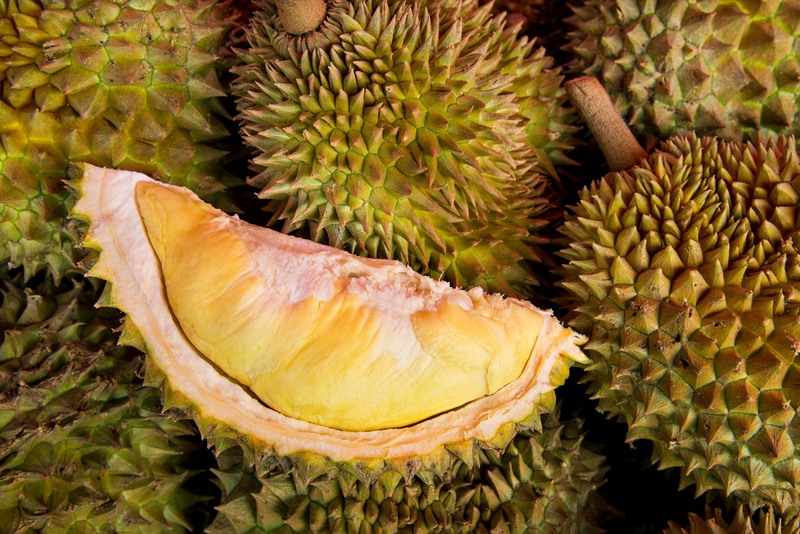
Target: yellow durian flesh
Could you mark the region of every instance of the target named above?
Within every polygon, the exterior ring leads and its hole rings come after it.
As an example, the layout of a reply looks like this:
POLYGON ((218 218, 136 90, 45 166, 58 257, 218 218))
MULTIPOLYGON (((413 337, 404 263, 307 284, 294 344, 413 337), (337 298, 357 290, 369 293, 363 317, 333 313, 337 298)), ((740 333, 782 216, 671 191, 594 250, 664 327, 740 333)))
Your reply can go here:
POLYGON ((494 393, 518 378, 531 357, 545 317, 529 303, 484 294, 481 290, 461 291, 417 274, 396 262, 364 259, 327 247, 313 246, 261 228, 258 232, 206 205, 187 192, 144 181, 135 188, 136 202, 152 247, 160 263, 167 300, 184 334, 200 353, 274 409, 288 416, 340 430, 359 431, 407 426, 494 393), (273 234, 269 240, 262 239, 266 231, 273 234))

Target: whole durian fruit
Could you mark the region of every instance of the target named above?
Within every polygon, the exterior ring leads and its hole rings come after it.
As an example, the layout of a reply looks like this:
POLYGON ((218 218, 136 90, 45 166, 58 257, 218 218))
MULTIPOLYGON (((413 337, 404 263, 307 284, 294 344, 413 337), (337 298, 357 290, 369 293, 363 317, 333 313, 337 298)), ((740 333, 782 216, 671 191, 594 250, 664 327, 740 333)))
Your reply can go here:
POLYGON ((224 192, 228 181, 220 170, 223 152, 219 143, 229 135, 220 98, 225 94, 217 79, 215 58, 228 26, 209 0, 148 0, 142 3, 125 0, 13 0, 0 4, 0 168, 0 262, 23 267, 27 279, 44 269, 58 280, 66 274, 81 271, 75 264, 81 254, 74 245, 78 235, 76 223, 65 219, 75 198, 64 184, 70 162, 83 162, 148 172, 167 182, 188 186, 206 198, 231 208, 224 192))
POLYGON ((389 488, 379 482, 368 484, 347 473, 333 479, 323 475, 306 484, 294 480, 279 469, 260 477, 244 464, 240 448, 229 449, 219 457, 219 468, 216 472, 224 496, 216 518, 207 530, 211 534, 231 534, 242 531, 267 532, 281 528, 291 532, 357 532, 367 530, 395 532, 409 530, 420 532, 599 532, 609 507, 597 491, 607 470, 603 457, 589 450, 583 443, 582 421, 577 419, 560 420, 558 407, 543 418, 541 432, 521 432, 504 451, 479 450, 472 466, 460 462, 445 479, 416 477, 405 483, 389 488))
POLYGON ((285 31, 276 7, 267 3, 254 15, 234 92, 238 99, 242 135, 255 151, 253 166, 258 174, 251 180, 284 232, 296 233, 364 256, 399 259, 424 274, 445 279, 460 287, 476 286, 512 295, 527 295, 539 278, 528 264, 547 264, 551 259, 541 248, 551 221, 559 214, 544 172, 554 173, 554 166, 566 162, 574 128, 559 74, 544 49, 517 35, 519 27, 507 28, 503 16, 492 17, 489 5, 480 7, 473 1, 336 0, 329 3, 321 23, 300 36, 285 31))
POLYGON ((3 337, 0 347, 0 532, 40 531, 57 532, 116 532, 189 530, 205 520, 202 506, 213 494, 211 488, 199 486, 195 472, 204 446, 192 422, 176 420, 161 414, 160 390, 143 386, 139 375, 142 365, 141 355, 132 349, 119 346, 112 329, 119 327, 119 312, 108 308, 93 309, 101 286, 100 280, 71 277, 55 286, 52 277, 41 275, 24 286, 22 269, 10 271, 0 266, 4 286, 0 295, 0 331, 3 337))
MULTIPOLYGON (((652 443, 654 460, 662 468, 679 467, 683 486, 696 485, 697 494, 712 490, 737 497, 755 509, 767 504, 784 518, 800 514, 800 455, 798 451, 800 392, 800 316, 800 158, 793 138, 743 143, 680 134, 664 142, 652 153, 633 165, 608 174, 581 191, 579 204, 569 208, 562 231, 569 245, 562 250, 564 302, 568 307, 567 323, 590 338, 585 349, 592 362, 585 374, 600 410, 627 423, 629 441, 644 439, 652 443)), ((606 133, 616 128, 607 126, 599 128, 606 133)))
POLYGON ((569 68, 573 73, 594 76, 602 82, 620 112, 636 133, 662 139, 670 135, 690 132, 734 140, 755 136, 760 130, 794 135, 800 132, 797 81, 800 74, 798 4, 792 0, 761 2, 682 0, 587 0, 573 2, 574 15, 566 21, 573 27, 567 48, 574 58, 569 68))

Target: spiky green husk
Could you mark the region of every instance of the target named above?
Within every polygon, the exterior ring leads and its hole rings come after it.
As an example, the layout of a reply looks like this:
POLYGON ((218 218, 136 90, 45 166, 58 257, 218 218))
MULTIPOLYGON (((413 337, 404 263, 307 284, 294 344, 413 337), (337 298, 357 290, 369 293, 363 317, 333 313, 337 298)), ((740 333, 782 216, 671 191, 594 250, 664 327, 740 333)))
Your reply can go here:
POLYGON ((57 286, 49 276, 37 284, 23 285, 23 273, 0 267, 4 279, 0 293, 0 330, 3 334, 0 350, 0 457, 25 434, 39 432, 75 418, 77 413, 99 409, 106 403, 116 401, 128 395, 141 367, 140 355, 117 346, 113 330, 119 326, 119 312, 109 309, 95 310, 94 305, 102 286, 101 281, 76 277, 64 280, 57 286))
POLYGON ((557 410, 544 418, 542 432, 519 434, 504 452, 480 451, 472 467, 461 462, 446 479, 423 480, 418 477, 390 488, 380 483, 368 484, 346 475, 331 479, 320 477, 306 484, 286 476, 280 469, 261 477, 243 466, 240 450, 232 449, 219 458, 220 468, 217 472, 223 496, 218 515, 208 530, 215 534, 226 534, 245 531, 264 532, 280 529, 290 532, 326 531, 337 532, 389 532, 408 530, 420 532, 599 532, 598 520, 605 510, 605 503, 596 491, 605 475, 604 458, 586 449, 582 444, 581 421, 571 420, 560 423, 557 410))
POLYGON ((297 38, 282 31, 275 9, 266 4, 254 17, 248 37, 251 47, 243 54, 239 80, 234 84, 244 139, 255 149, 254 167, 259 174, 251 180, 285 232, 301 232, 313 239, 363 255, 399 259, 425 274, 448 279, 454 286, 481 286, 489 290, 513 294, 527 293, 538 278, 525 262, 548 263, 549 257, 541 248, 545 229, 557 214, 546 179, 538 172, 567 161, 573 118, 560 84, 561 78, 544 50, 517 36, 518 28, 507 28, 502 17, 492 18, 488 5, 478 9, 476 2, 434 1, 411 3, 397 1, 362 0, 357 2, 330 2, 326 18, 317 31, 297 38))
POLYGON ((562 231, 571 244, 560 253, 567 260, 561 285, 566 291, 569 324, 591 338, 584 349, 593 361, 586 374, 600 410, 628 422, 628 440, 651 440, 654 458, 662 468, 680 467, 683 485, 696 484, 697 494, 714 489, 749 502, 753 510, 766 503, 788 517, 800 513, 800 456, 797 449, 800 399, 798 359, 800 332, 800 274, 798 200, 800 196, 800 162, 793 139, 782 139, 750 145, 689 136, 672 138, 636 168, 609 174, 581 192, 581 202, 570 210, 562 231))
POLYGON ((621 113, 638 133, 663 139, 671 134, 689 132, 735 140, 755 135, 759 129, 788 134, 800 133, 799 98, 796 83, 800 65, 796 51, 800 34, 797 14, 800 4, 792 0, 747 3, 730 0, 707 2, 689 0, 652 2, 643 0, 588 0, 573 7, 575 15, 567 21, 574 27, 567 47, 575 58, 569 68, 575 73, 591 75, 601 80, 621 113))
POLYGON ((81 270, 75 265, 81 254, 73 247, 77 231, 65 218, 74 199, 64 184, 70 162, 82 162, 147 172, 165 181, 191 187, 206 199, 229 206, 224 194, 228 179, 222 179, 220 142, 229 134, 221 119, 225 113, 219 98, 225 94, 217 80, 215 60, 226 26, 207 0, 151 0, 141 3, 118 0, 82 0, 73 4, 58 0, 13 0, 0 5, 0 83, 2 90, 0 98, 0 186, 3 202, 0 206, 0 262, 24 267, 27 279, 44 269, 57 278, 81 270))
POLYGON ((190 421, 175 421, 161 414, 160 391, 141 386, 141 354, 117 345, 113 329, 119 326, 119 313, 110 309, 95 310, 93 306, 102 285, 100 280, 77 277, 55 284, 50 276, 40 276, 41 282, 23 285, 23 273, 0 267, 4 279, 0 304, 0 331, 4 332, 0 352, 0 533, 30 530, 98 532, 171 532, 192 528, 190 516, 195 506, 206 498, 191 487, 191 455, 205 448, 190 421))
POLYGON ((800 516, 787 522, 778 517, 771 511, 758 510, 753 516, 748 515, 744 507, 739 506, 732 519, 726 520, 722 511, 717 509, 712 512, 708 510, 705 520, 695 513, 690 513, 688 525, 680 525, 676 522, 670 521, 668 528, 664 530, 664 534, 789 534, 798 532, 800 528, 800 516))
POLYGON ((172 420, 162 414, 158 390, 140 386, 118 402, 109 404, 99 411, 73 414, 71 420, 55 427, 21 436, 10 450, 0 458, 0 532, 35 531, 60 532, 175 532, 190 531, 197 526, 191 521, 206 522, 202 505, 210 496, 199 494, 193 476, 192 455, 204 448, 193 425, 185 420, 172 420))

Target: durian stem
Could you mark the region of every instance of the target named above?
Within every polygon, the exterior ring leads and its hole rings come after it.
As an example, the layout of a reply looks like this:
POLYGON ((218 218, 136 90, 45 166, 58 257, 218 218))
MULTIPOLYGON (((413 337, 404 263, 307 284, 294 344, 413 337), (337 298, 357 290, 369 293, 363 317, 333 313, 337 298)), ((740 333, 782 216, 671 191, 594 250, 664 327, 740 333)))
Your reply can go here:
POLYGON ((589 76, 572 79, 564 85, 571 101, 588 127, 602 151, 612 171, 621 171, 632 167, 647 157, 647 153, 637 141, 612 102, 608 94, 598 80, 589 76))
POLYGON ((275 0, 278 11, 278 16, 285 31, 294 35, 301 35, 315 30, 321 23, 325 17, 326 13, 326 7, 325 0, 275 0))

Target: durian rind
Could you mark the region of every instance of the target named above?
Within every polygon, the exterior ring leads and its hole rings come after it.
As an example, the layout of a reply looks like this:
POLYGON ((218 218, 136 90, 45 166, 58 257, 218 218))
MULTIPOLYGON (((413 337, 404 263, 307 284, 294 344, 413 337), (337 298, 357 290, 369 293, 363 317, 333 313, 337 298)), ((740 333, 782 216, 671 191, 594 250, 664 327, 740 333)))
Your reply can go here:
POLYGON ((652 2, 640 0, 587 0, 573 5, 574 15, 565 21, 572 26, 565 49, 573 56, 567 68, 575 74, 596 76, 602 82, 619 111, 637 133, 663 139, 671 135, 690 132, 733 140, 770 135, 800 133, 799 97, 796 84, 798 36, 796 21, 797 3, 791 0, 749 3, 727 0, 712 2, 685 0, 670 2, 652 2))
POLYGON ((130 383, 126 393, 102 406, 71 414, 62 421, 41 421, 40 428, 19 436, 0 461, 0 533, 39 531, 54 532, 191 532, 202 509, 211 496, 197 480, 194 459, 203 446, 193 422, 186 420, 174 420, 160 412, 160 391, 130 383))
POLYGON ((679 467, 682 488, 694 485, 698 494, 714 490, 740 498, 754 509, 767 504, 788 518, 799 514, 800 460, 798 453, 798 340, 800 336, 800 218, 800 159, 793 137, 742 143, 688 135, 672 137, 638 166, 597 180, 581 192, 580 202, 567 213, 562 231, 570 245, 560 252, 567 261, 562 270, 569 325, 590 337, 584 349, 593 362, 585 371, 590 393, 599 400, 598 409, 628 423, 628 441, 643 439, 653 442, 653 461, 662 468, 679 467))
POLYGON ((473 463, 456 462, 446 477, 429 481, 415 478, 395 487, 379 483, 368 484, 347 473, 340 473, 336 478, 320 477, 306 483, 287 477, 283 471, 277 470, 260 476, 244 462, 239 449, 233 449, 218 457, 219 467, 214 471, 223 494, 217 516, 208 528, 209 534, 225 534, 262 529, 290 528, 294 532, 335 532, 352 531, 402 532, 407 530, 450 533, 487 532, 507 526, 506 532, 601 532, 602 516, 608 512, 608 506, 597 491, 607 470, 603 457, 590 451, 583 441, 582 420, 561 419, 558 406, 543 417, 541 431, 519 433, 504 450, 482 449, 476 452, 473 463))
POLYGON ((22 270, 0 265, 0 534, 26 531, 69 532, 169 532, 191 530, 203 503, 212 497, 194 476, 199 452, 207 455, 194 424, 187 420, 177 421, 161 412, 160 390, 141 386, 142 355, 129 347, 118 345, 113 331, 119 326, 119 310, 93 308, 103 281, 75 275, 56 284, 52 277, 41 276, 25 284, 22 270))
POLYGON ((102 251, 89 275, 110 281, 106 303, 127 312, 122 339, 145 350, 148 355, 147 382, 163 386, 165 407, 189 412, 211 443, 221 451, 235 443, 242 446, 255 464, 268 467, 276 461, 290 466, 303 478, 343 469, 367 481, 382 477, 394 482, 422 473, 443 475, 457 458, 471 461, 475 447, 503 448, 520 428, 539 428, 541 414, 554 408, 554 389, 565 382, 572 362, 587 362, 578 347, 583 337, 561 326, 553 315, 543 311, 544 324, 537 343, 521 377, 494 394, 405 428, 358 432, 347 432, 286 417, 262 404, 204 360, 186 340, 171 314, 162 290, 159 263, 150 246, 133 195, 137 183, 152 180, 141 174, 101 169, 88 165, 78 186, 82 195, 75 209, 76 215, 92 223, 83 244, 102 251))
POLYGON ((566 154, 573 143, 575 113, 566 103, 561 74, 542 48, 518 35, 519 27, 507 27, 503 17, 491 17, 490 7, 452 0, 409 3, 395 0, 330 1, 326 18, 316 31, 296 38, 283 32, 274 7, 266 3, 254 16, 233 91, 237 98, 242 137, 254 150, 253 168, 258 174, 251 179, 284 233, 296 233, 364 256, 398 259, 433 278, 444 278, 457 287, 478 287, 512 296, 529 296, 544 277, 529 265, 551 265, 552 260, 542 244, 548 242, 547 229, 559 216, 552 188, 544 174, 569 161, 566 154))
POLYGON ((229 118, 221 99, 226 94, 216 75, 221 66, 216 62, 228 24, 214 2, 206 0, 163 0, 144 2, 122 0, 65 2, 61 0, 13 0, 0 6, 4 39, 15 44, 0 49, 0 115, 3 124, 0 151, 0 262, 23 267, 28 280, 41 271, 51 274, 57 283, 63 277, 82 272, 79 226, 67 216, 75 200, 73 192, 64 186, 70 162, 83 162, 149 173, 167 182, 185 185, 226 210, 234 208, 228 189, 238 181, 221 170, 230 129, 223 123, 229 118))

